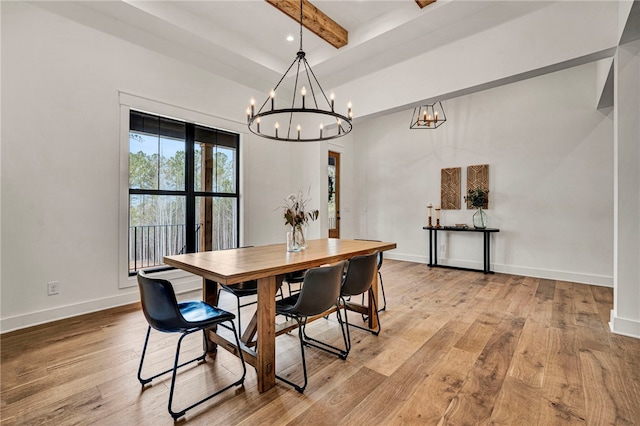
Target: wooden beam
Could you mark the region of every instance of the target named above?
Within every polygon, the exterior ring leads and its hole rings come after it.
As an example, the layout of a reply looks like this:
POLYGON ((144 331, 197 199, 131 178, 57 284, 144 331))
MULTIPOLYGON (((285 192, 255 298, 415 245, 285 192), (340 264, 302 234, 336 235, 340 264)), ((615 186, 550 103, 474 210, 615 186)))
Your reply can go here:
MULTIPOLYGON (((339 48, 348 44, 348 31, 342 27, 309 2, 308 0, 302 0, 303 18, 302 22, 303 26, 333 46, 339 48)), ((300 21, 300 2, 297 0, 264 0, 299 23, 300 21)))
POLYGON ((436 0, 415 0, 421 9, 427 6, 432 3, 436 2, 436 0))

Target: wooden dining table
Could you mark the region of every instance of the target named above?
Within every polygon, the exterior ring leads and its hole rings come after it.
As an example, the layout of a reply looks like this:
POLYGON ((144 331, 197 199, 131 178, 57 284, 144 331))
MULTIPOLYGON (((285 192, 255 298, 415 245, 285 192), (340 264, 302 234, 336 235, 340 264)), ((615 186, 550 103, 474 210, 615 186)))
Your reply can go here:
MULTIPOLYGON (((293 322, 287 322, 277 325, 275 311, 276 294, 286 274, 293 272, 336 262, 357 256, 394 249, 397 244, 390 242, 325 238, 327 239, 308 240, 306 249, 298 252, 288 252, 285 244, 279 244, 185 254, 164 257, 165 264, 190 272, 203 278, 203 300, 212 305, 217 305, 217 292, 219 284, 229 285, 251 280, 257 280, 257 309, 251 321, 242 335, 239 349, 235 343, 235 339, 219 334, 216 329, 211 329, 206 333, 208 350, 214 351, 219 344, 237 356, 241 350, 244 360, 256 369, 259 393, 266 391, 275 385, 275 341, 277 336, 294 328, 293 322)), ((368 326, 374 330, 378 326, 371 297, 377 297, 378 287, 377 274, 375 274, 367 305, 361 305, 349 302, 347 308, 368 316, 368 326)))

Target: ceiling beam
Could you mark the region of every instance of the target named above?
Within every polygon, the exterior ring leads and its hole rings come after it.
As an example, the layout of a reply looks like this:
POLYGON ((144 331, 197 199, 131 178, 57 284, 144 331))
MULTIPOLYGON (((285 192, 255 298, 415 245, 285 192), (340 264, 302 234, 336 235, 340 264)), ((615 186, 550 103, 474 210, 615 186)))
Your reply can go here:
POLYGON ((421 9, 427 6, 432 3, 436 2, 436 0, 415 0, 418 5, 419 5, 421 9))
MULTIPOLYGON (((348 31, 342 27, 309 2, 308 0, 302 0, 303 18, 302 22, 303 26, 336 48, 344 47, 348 42, 348 31)), ((300 2, 297 0, 264 0, 268 3, 272 5, 299 23, 300 21, 300 2)))

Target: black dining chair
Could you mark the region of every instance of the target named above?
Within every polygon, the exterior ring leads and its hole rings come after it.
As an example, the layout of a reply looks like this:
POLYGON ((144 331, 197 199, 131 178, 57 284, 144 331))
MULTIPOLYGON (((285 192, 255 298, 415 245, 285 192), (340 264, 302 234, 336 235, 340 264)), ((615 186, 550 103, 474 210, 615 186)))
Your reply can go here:
POLYGON ((338 304, 345 261, 341 261, 333 265, 308 269, 305 274, 303 284, 300 292, 280 300, 276 300, 276 313, 295 319, 298 325, 298 335, 300 343, 304 381, 301 386, 277 375, 277 378, 294 387, 298 392, 303 393, 308 383, 305 353, 305 346, 311 346, 317 348, 346 359, 347 338, 339 309, 336 310, 345 346, 344 351, 319 340, 310 338, 306 333, 306 324, 309 317, 320 315, 338 304))
POLYGON ((198 331, 202 331, 206 343, 205 329, 215 326, 220 326, 233 332, 237 347, 241 348, 233 321, 235 317, 233 314, 217 308, 200 301, 177 302, 173 286, 167 280, 148 277, 144 272, 139 271, 137 279, 141 297, 142 310, 149 325, 147 331, 138 371, 138 379, 143 387, 154 379, 167 373, 172 372, 168 406, 169 414, 176 420, 181 417, 189 410, 200 404, 233 387, 244 384, 246 372, 242 351, 238 351, 243 371, 240 379, 181 410, 174 411, 172 406, 177 369, 193 362, 200 361, 206 362, 206 348, 202 355, 188 361, 179 364, 179 359, 181 344, 184 337, 198 331), (150 334, 152 328, 165 333, 182 333, 178 340, 173 368, 167 370, 147 378, 142 378, 142 371, 150 334))
MULTIPOLYGON (((250 280, 248 281, 242 282, 235 284, 231 284, 227 285, 223 284, 219 284, 217 296, 218 302, 220 299, 221 291, 227 292, 236 298, 237 311, 238 325, 237 329, 239 338, 242 332, 241 319, 241 308, 252 305, 257 303, 257 300, 253 300, 243 304, 241 302, 242 298, 253 296, 257 296, 258 291, 257 280, 250 280)), ((280 288, 280 296, 282 299, 282 291, 280 288)), ((254 247, 252 246, 244 246, 243 248, 254 247)))
MULTIPOLYGON (((378 252, 377 265, 377 271, 379 279, 380 287, 382 294, 383 302, 383 306, 377 311, 380 312, 385 311, 387 304, 382 275, 380 270, 383 263, 383 252, 378 252)), ((380 240, 376 240, 356 239, 362 241, 366 241, 381 242, 380 240)), ((364 298, 363 301, 364 303, 364 298)))
POLYGON ((252 305, 257 303, 257 300, 253 300, 249 302, 242 304, 240 299, 251 296, 257 296, 258 291, 257 284, 257 279, 230 285, 220 284, 218 290, 218 302, 220 299, 221 292, 223 291, 232 295, 236 298, 238 325, 237 329, 239 337, 242 332, 241 319, 241 308, 252 305))
POLYGON ((349 327, 353 327, 370 332, 376 336, 380 333, 381 327, 378 313, 377 302, 372 291, 372 283, 376 273, 378 260, 377 253, 354 257, 349 260, 342 284, 340 294, 340 299, 341 305, 344 309, 344 320, 347 332, 346 349, 346 354, 350 353, 351 344, 349 327), (347 313, 347 304, 346 299, 350 297, 366 293, 370 293, 373 304, 373 310, 376 316, 378 327, 374 330, 349 323, 347 313))
POLYGON ((287 294, 292 295, 299 292, 303 283, 305 274, 306 272, 306 268, 305 270, 301 270, 289 273, 286 274, 282 282, 287 284, 289 293, 287 294))

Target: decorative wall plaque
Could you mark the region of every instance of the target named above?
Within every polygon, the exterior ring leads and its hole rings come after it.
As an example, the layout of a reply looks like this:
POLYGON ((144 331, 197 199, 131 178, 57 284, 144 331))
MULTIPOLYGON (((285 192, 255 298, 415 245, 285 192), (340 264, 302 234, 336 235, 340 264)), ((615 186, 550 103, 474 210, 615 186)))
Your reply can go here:
POLYGON ((446 168, 441 170, 441 209, 446 210, 453 210, 461 208, 461 196, 460 192, 461 188, 461 167, 455 168, 446 168))
MULTIPOLYGON (((467 167, 467 191, 465 195, 469 193, 467 192, 472 189, 481 188, 487 191, 489 190, 489 164, 483 165, 476 165, 467 167)), ((467 209, 475 209, 468 200, 467 203, 467 209)), ((487 195, 487 201, 483 207, 484 209, 488 208, 489 195, 487 195)))

